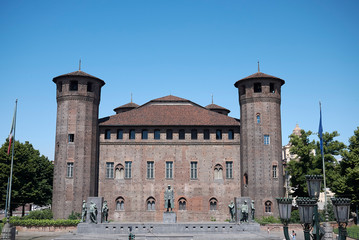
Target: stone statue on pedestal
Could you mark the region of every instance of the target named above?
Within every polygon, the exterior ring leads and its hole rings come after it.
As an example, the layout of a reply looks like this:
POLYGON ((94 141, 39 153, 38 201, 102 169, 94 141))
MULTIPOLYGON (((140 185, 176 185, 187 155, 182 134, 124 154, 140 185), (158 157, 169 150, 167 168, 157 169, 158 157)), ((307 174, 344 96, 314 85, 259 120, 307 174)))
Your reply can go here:
POLYGON ((174 207, 174 194, 173 190, 169 184, 168 187, 165 191, 164 197, 165 203, 165 208, 168 213, 169 209, 171 209, 171 213, 173 211, 174 207))
POLYGON ((234 222, 235 221, 234 217, 235 219, 235 206, 232 200, 231 202, 228 206, 231 217, 231 218, 230 222, 234 222))
POLYGON ((102 216, 103 222, 106 222, 107 224, 108 220, 108 215, 109 209, 107 203, 107 201, 104 201, 102 209, 102 216))
POLYGON ((242 218, 241 221, 246 222, 248 222, 248 208, 247 201, 245 200, 243 205, 241 207, 242 218))
POLYGON ((86 202, 84 199, 83 202, 82 209, 81 222, 86 222, 87 210, 86 202))
POLYGON ((92 223, 96 223, 97 225, 97 212, 98 212, 96 204, 91 201, 90 204, 90 222, 92 223))
POLYGON ((251 213, 252 221, 254 221, 255 217, 255 209, 254 200, 252 200, 251 207, 251 213))

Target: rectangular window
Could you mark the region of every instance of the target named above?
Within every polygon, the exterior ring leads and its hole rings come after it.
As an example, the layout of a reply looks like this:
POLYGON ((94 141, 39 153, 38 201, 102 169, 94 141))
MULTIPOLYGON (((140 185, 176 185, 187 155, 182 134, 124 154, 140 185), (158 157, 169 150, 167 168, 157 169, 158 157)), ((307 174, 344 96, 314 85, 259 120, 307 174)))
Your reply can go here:
POLYGON ((74 134, 68 134, 68 142, 74 142, 74 134))
POLYGON ((262 92, 261 83, 254 83, 254 92, 257 93, 262 92))
POLYGON ((142 139, 148 139, 148 130, 142 130, 142 139))
POLYGON ((69 90, 72 91, 78 91, 78 81, 70 81, 70 83, 69 90))
POLYGON ((110 129, 106 129, 105 132, 105 137, 103 138, 107 139, 111 139, 111 130, 110 129))
POLYGON ((117 132, 117 139, 123 139, 123 130, 122 129, 118 129, 117 132))
POLYGON ((125 178, 130 178, 132 177, 131 170, 132 166, 132 162, 130 161, 126 161, 125 164, 125 178))
POLYGON ((160 138, 160 130, 156 129, 155 131, 154 129, 154 139, 159 140, 160 138))
POLYGON ((274 83, 270 83, 270 93, 275 93, 274 83))
POLYGON ((233 140, 234 138, 234 131, 233 130, 229 130, 228 133, 228 138, 229 140, 233 140))
POLYGON ((167 163, 166 161, 166 179, 172 179, 173 177, 173 163, 172 161, 168 161, 167 163))
POLYGON ((180 129, 179 132, 179 138, 180 140, 184 140, 185 138, 185 130, 184 129, 180 129))
POLYGON ((67 165, 67 172, 66 176, 69 178, 72 178, 73 176, 73 169, 74 163, 72 162, 68 162, 67 165))
POLYGON ((106 165, 106 178, 114 178, 114 163, 112 162, 107 162, 106 165))
POLYGON ((268 135, 264 135, 264 145, 269 145, 270 143, 270 136, 268 135))
POLYGON ((204 129, 204 133, 203 131, 204 136, 203 136, 205 140, 209 140, 210 138, 210 134, 209 129, 204 129))
POLYGON ((197 162, 191 162, 191 179, 197 179, 197 162))
POLYGON ((226 164, 226 178, 229 179, 233 178, 233 162, 231 161, 227 161, 226 164))
POLYGON ((61 81, 57 83, 57 87, 59 92, 62 92, 62 82, 61 81))
POLYGON ((193 140, 197 140, 197 130, 196 129, 192 129, 191 132, 191 139, 193 140))
POLYGON ((91 82, 88 82, 87 85, 87 92, 93 92, 93 87, 91 86, 93 86, 91 82))
POLYGON ((218 130, 220 129, 216 130, 216 138, 217 140, 221 140, 222 138, 222 130, 218 130))
POLYGON ((148 163, 147 161, 147 178, 149 179, 153 179, 154 177, 154 163, 153 161, 149 161, 148 163))
POLYGON ((129 139, 135 139, 135 130, 133 129, 131 129, 129 133, 129 139))
POLYGON ((274 165, 272 166, 273 178, 277 178, 277 165, 274 165))
POLYGON ((173 138, 173 131, 170 129, 169 128, 166 132, 166 139, 168 140, 172 140, 173 138))

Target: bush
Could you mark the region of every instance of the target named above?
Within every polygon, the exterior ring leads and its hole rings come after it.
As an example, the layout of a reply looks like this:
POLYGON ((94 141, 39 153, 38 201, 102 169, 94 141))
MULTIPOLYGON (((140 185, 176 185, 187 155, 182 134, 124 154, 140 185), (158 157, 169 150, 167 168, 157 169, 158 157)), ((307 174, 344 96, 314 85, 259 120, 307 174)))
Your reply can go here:
POLYGON ((26 219, 24 220, 16 218, 11 218, 9 222, 15 226, 37 227, 56 226, 77 226, 77 224, 81 221, 79 220, 58 219, 57 220, 49 219, 26 219))
POLYGON ((290 223, 300 223, 300 220, 299 211, 300 210, 296 209, 292 211, 291 214, 290 223))
POLYGON ((72 211, 72 212, 68 217, 69 220, 76 220, 81 219, 81 213, 75 212, 72 211))
POLYGON ((52 209, 47 209, 43 210, 39 210, 31 211, 28 215, 23 217, 22 219, 26 220, 27 219, 53 219, 53 214, 51 210, 52 209))
POLYGON ((257 222, 261 225, 276 223, 281 223, 280 219, 276 218, 272 216, 269 216, 267 217, 264 216, 258 219, 257 217, 255 220, 257 222))

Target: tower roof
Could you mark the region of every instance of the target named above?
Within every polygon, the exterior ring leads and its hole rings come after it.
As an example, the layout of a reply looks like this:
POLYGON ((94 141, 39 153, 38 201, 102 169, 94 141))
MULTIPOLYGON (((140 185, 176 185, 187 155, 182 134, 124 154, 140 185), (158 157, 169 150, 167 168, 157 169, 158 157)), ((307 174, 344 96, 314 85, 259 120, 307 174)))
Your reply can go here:
POLYGON ((117 113, 126 111, 131 110, 135 108, 139 107, 139 105, 135 103, 132 102, 128 103, 124 105, 118 107, 113 110, 117 113))
POLYGON ((271 79, 280 80, 282 85, 286 82, 284 80, 274 76, 260 72, 256 72, 258 73, 255 73, 251 75, 246 77, 239 80, 234 84, 236 88, 237 87, 238 87, 239 82, 247 80, 262 79, 271 79))
POLYGON ((57 76, 58 77, 53 78, 53 82, 57 83, 56 82, 58 78, 69 77, 79 77, 77 76, 83 77, 90 78, 100 81, 102 86, 105 85, 105 82, 101 79, 91 75, 87 73, 80 70, 76 71, 69 73, 57 76))
POLYGON ((230 110, 220 106, 212 103, 212 104, 207 105, 205 108, 212 110, 218 110, 226 112, 227 114, 231 111, 230 110))

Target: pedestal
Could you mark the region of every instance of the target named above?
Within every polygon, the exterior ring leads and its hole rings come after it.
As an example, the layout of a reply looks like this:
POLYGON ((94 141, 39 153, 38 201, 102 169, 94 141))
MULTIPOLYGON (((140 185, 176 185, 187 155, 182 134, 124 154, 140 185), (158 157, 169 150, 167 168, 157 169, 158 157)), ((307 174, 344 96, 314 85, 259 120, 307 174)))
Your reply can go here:
POLYGON ((2 230, 1 237, 2 240, 15 240, 16 228, 17 227, 13 227, 10 223, 6 223, 3 228, 2 230))
POLYGON ((174 212, 164 212, 163 215, 163 222, 166 223, 176 223, 177 219, 176 218, 176 213, 174 212))
POLYGON ((251 198, 247 197, 237 197, 235 198, 236 214, 236 222, 239 223, 242 218, 243 218, 241 208, 244 203, 244 201, 247 201, 248 209, 248 222, 251 222, 255 219, 252 219, 251 208, 251 198))
POLYGON ((97 223, 102 223, 102 207, 104 199, 103 197, 88 197, 87 202, 86 201, 87 208, 86 223, 91 223, 90 216, 90 209, 91 201, 96 204, 97 210, 97 223))
POLYGON ((324 231, 324 235, 323 239, 326 240, 333 240, 333 229, 330 223, 326 222, 324 222, 323 225, 324 231))

